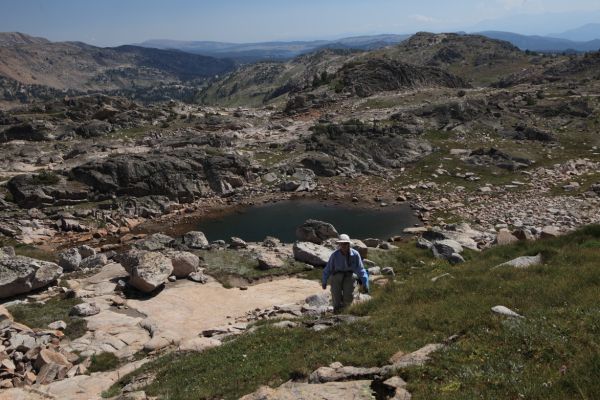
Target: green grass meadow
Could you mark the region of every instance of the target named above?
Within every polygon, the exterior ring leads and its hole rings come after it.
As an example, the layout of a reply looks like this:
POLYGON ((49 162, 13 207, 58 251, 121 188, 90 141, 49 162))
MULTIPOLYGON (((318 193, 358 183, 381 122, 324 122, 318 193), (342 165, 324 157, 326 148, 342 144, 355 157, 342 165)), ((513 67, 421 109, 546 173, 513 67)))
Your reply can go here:
POLYGON ((415 249, 414 243, 404 243, 399 249, 386 253, 378 252, 370 256, 380 264, 393 266, 397 273, 395 280, 382 287, 375 287, 373 301, 352 307, 349 313, 370 317, 364 321, 316 332, 303 328, 277 329, 266 324, 257 331, 200 354, 171 353, 150 363, 120 381, 107 395, 117 393, 120 387, 140 374, 151 373, 157 377, 146 390, 149 395, 165 399, 235 399, 264 385, 277 386, 290 379, 301 379, 317 368, 335 361, 348 365, 369 367, 385 365, 389 357, 398 351, 411 352, 428 343, 439 342, 452 335, 460 335, 459 340, 443 351, 438 352, 426 366, 399 371, 414 399, 600 399, 600 226, 590 226, 560 238, 493 248, 481 253, 467 253, 465 264, 453 266, 431 258, 427 251, 415 249), (543 253, 544 265, 522 270, 491 267, 515 257, 543 253), (522 320, 492 314, 490 308, 501 304, 523 315, 522 320), (444 273, 452 275, 434 282, 430 279, 444 273))

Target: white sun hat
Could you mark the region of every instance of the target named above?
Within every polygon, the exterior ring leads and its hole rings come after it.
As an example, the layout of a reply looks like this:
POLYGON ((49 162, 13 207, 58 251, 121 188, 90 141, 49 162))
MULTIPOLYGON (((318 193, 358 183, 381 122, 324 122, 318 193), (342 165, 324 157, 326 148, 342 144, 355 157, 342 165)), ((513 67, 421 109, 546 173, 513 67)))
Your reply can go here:
POLYGON ((350 244, 352 243, 350 238, 349 235, 345 234, 341 234, 336 242, 338 244, 344 243, 348 243, 350 244))

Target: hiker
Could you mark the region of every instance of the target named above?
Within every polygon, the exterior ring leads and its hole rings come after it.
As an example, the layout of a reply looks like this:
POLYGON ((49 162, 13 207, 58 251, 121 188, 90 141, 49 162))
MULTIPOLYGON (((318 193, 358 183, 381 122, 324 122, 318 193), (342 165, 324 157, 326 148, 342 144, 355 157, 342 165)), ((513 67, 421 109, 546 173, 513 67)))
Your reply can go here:
POLYGON ((334 312, 338 312, 351 304, 353 300, 354 281, 353 272, 358 277, 367 294, 369 290, 369 283, 368 274, 363 265, 360 254, 355 250, 351 248, 351 241, 348 235, 342 233, 336 243, 340 247, 332 253, 326 266, 323 272, 322 281, 322 289, 326 289, 329 277, 331 276, 331 291, 333 302, 334 312))

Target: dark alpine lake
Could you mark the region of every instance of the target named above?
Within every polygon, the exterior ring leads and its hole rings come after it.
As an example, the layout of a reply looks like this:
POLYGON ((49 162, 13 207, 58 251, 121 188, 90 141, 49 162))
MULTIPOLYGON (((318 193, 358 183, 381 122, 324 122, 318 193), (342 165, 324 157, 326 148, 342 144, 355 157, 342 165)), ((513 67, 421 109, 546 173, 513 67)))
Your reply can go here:
POLYGON ((210 241, 220 239, 227 240, 234 235, 248 241, 260 242, 267 236, 272 236, 289 243, 296 241, 294 229, 308 219, 316 219, 334 224, 339 233, 347 233, 353 238, 363 239, 370 237, 374 238, 387 239, 391 236, 401 234, 404 228, 409 227, 420 222, 408 205, 397 205, 374 209, 321 203, 316 201, 298 200, 291 200, 248 207, 222 216, 204 219, 199 222, 198 229, 204 233, 210 241))

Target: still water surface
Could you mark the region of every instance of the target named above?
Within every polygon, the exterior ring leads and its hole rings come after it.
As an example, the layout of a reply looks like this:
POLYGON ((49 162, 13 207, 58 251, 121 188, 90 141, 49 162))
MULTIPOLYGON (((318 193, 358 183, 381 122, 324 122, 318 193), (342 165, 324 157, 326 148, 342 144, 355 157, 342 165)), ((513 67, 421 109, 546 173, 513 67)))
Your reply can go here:
POLYGON ((347 233, 353 238, 374 238, 387 239, 391 236, 401 234, 403 229, 420 222, 408 205, 391 206, 383 208, 371 209, 320 203, 316 201, 298 200, 292 200, 253 206, 225 215, 200 221, 198 229, 204 233, 210 241, 220 239, 227 240, 234 235, 248 241, 260 242, 267 236, 273 236, 285 242, 291 243, 295 241, 295 228, 308 219, 316 219, 332 223, 340 233, 347 233))

